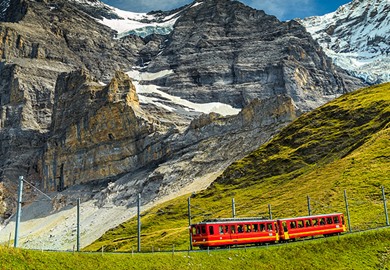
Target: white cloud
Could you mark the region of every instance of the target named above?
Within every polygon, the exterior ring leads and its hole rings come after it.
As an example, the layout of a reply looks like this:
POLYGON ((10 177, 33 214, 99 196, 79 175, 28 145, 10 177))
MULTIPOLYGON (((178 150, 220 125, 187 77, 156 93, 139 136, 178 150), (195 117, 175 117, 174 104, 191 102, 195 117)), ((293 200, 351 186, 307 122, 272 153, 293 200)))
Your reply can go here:
POLYGON ((264 10, 267 14, 275 16, 281 20, 286 20, 298 17, 302 18, 308 16, 314 12, 316 4, 314 0, 287 0, 289 1, 283 0, 253 0, 245 1, 245 0, 241 1, 252 7, 257 9, 264 10))

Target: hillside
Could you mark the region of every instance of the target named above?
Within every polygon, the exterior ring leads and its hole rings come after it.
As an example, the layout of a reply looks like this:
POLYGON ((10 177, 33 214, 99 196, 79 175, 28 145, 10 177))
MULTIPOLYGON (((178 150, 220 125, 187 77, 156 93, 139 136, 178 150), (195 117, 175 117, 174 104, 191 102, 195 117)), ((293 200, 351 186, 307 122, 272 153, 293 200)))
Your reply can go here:
MULTIPOLYGON (((352 230, 357 230, 385 225, 380 186, 384 186, 388 192, 390 188, 390 94, 390 83, 363 89, 344 95, 312 112, 305 114, 284 129, 274 139, 243 159, 234 163, 206 190, 192 196, 191 203, 193 223, 208 217, 231 217, 231 198, 235 197, 237 215, 241 217, 250 216, 268 216, 268 204, 272 205, 273 218, 278 218, 290 216, 307 215, 306 197, 310 195, 311 201, 312 213, 316 214, 340 211, 345 212, 343 190, 347 192, 350 206, 352 230)), ((142 220, 142 245, 144 250, 171 248, 173 243, 177 248, 188 248, 187 196, 182 196, 143 213, 142 220)), ((132 219, 107 233, 85 250, 98 250, 103 246, 108 250, 130 250, 136 246, 136 220, 132 219)))

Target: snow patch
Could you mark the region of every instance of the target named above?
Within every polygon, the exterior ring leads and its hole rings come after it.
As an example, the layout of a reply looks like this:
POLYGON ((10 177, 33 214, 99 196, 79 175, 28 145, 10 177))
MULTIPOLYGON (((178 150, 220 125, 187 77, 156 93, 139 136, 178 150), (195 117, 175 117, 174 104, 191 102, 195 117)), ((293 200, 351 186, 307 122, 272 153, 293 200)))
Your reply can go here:
POLYGON ((141 72, 137 70, 133 70, 126 73, 132 78, 141 103, 152 104, 163 108, 171 112, 176 110, 173 105, 184 107, 188 111, 208 114, 214 112, 224 116, 237 114, 242 110, 234 108, 230 105, 218 102, 204 103, 195 103, 176 96, 171 95, 163 91, 163 88, 158 87, 157 85, 147 84, 147 81, 151 81, 174 73, 173 70, 166 70, 155 73, 141 72), (168 105, 172 103, 172 107, 168 105))
POLYGON ((178 13, 173 14, 167 17, 162 20, 160 20, 153 15, 149 15, 145 13, 138 13, 126 11, 121 10, 116 8, 110 7, 114 13, 124 19, 110 19, 104 18, 98 21, 105 25, 118 32, 117 39, 131 34, 140 36, 144 37, 154 33, 168 35, 173 29, 173 26, 178 18, 178 13))
POLYGON ((199 2, 195 3, 195 4, 190 7, 193 8, 202 4, 204 3, 202 2, 199 2))

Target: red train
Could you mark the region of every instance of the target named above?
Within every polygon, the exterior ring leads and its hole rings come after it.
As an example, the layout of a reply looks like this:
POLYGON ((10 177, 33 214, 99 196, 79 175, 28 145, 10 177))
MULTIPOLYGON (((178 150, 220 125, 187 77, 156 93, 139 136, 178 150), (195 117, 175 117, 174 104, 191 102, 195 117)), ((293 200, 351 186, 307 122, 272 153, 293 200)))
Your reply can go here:
POLYGON ((197 246, 202 249, 209 247, 224 247, 236 245, 270 243, 281 242, 318 235, 336 235, 346 231, 344 216, 342 213, 334 213, 330 214, 289 218, 274 220, 267 220, 255 218, 214 219, 191 225, 190 232, 192 235, 192 245, 197 246))

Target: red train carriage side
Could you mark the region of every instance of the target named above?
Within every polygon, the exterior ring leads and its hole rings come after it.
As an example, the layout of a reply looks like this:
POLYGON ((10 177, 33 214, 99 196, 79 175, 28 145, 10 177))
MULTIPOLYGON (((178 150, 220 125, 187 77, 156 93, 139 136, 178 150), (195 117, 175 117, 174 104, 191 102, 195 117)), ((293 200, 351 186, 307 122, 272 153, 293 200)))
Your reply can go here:
POLYGON ((286 241, 292 239, 302 238, 307 237, 318 235, 334 235, 342 233, 346 231, 344 216, 342 213, 335 213, 331 214, 319 215, 314 216, 310 216, 291 218, 281 219, 277 220, 278 227, 280 228, 279 233, 279 237, 281 241, 286 241))
POLYGON ((257 244, 271 242, 275 242, 279 240, 278 228, 275 220, 249 219, 217 219, 215 220, 211 220, 191 225, 192 243, 193 246, 197 246, 201 248, 214 247, 221 247, 234 245, 257 244))

